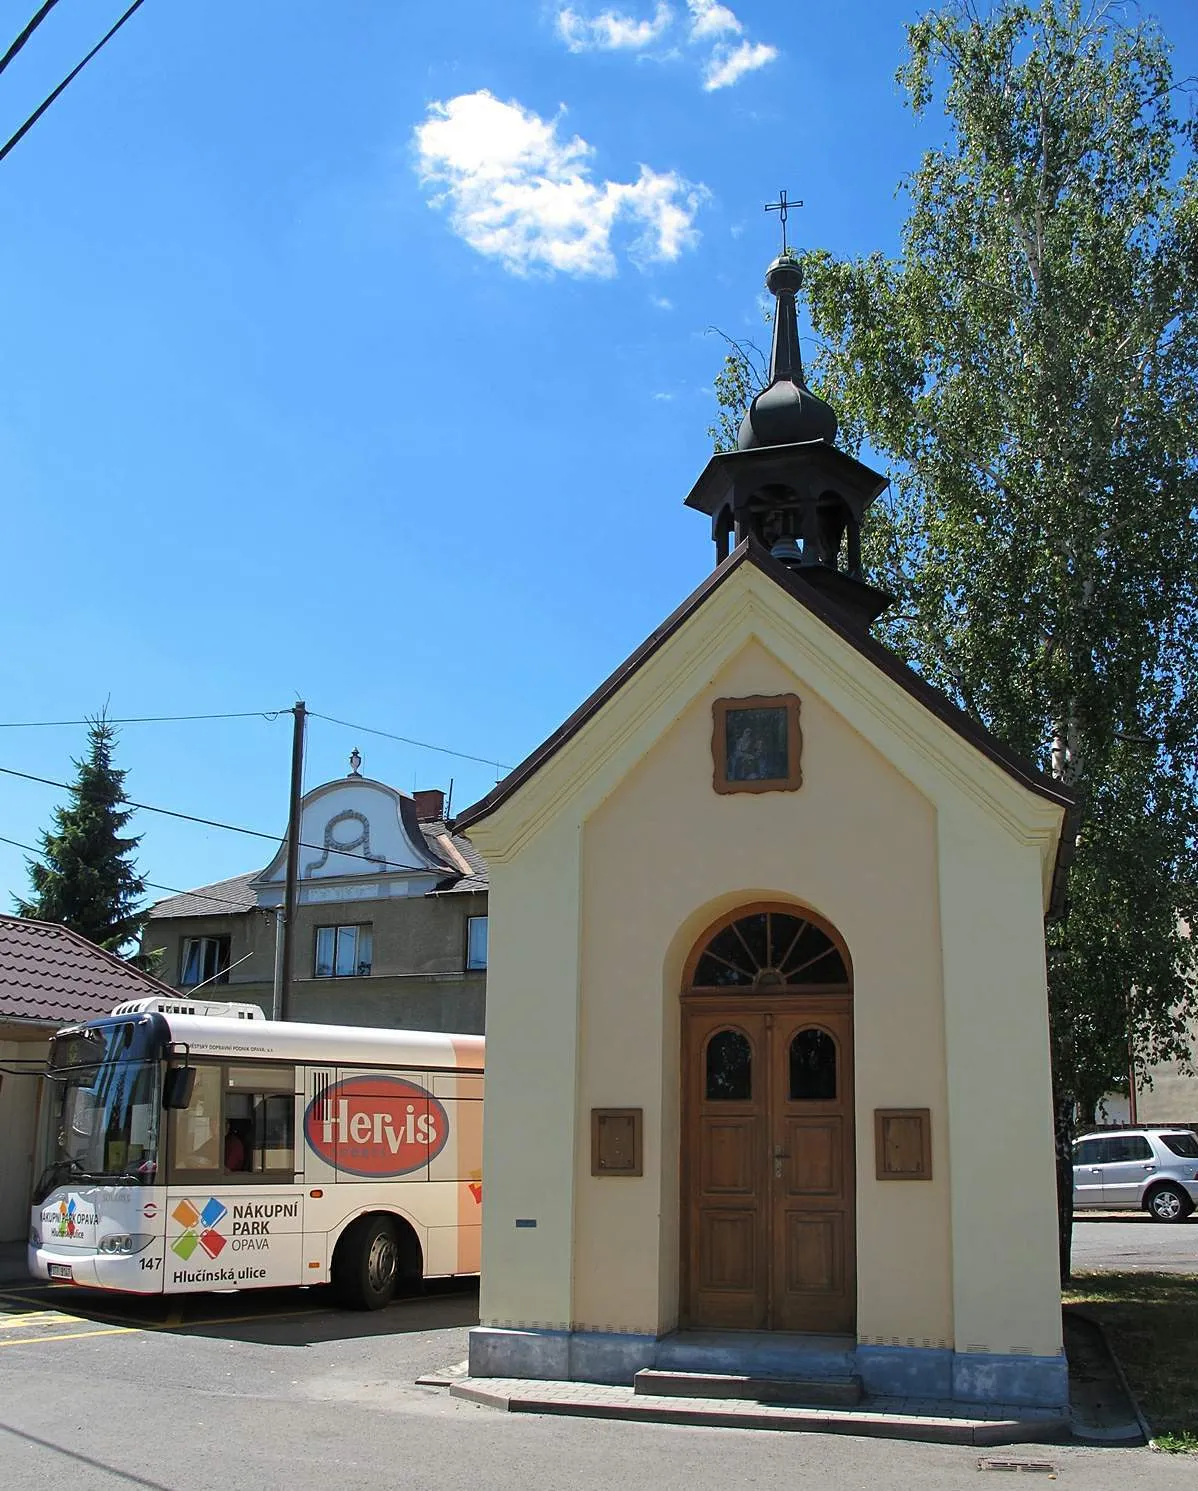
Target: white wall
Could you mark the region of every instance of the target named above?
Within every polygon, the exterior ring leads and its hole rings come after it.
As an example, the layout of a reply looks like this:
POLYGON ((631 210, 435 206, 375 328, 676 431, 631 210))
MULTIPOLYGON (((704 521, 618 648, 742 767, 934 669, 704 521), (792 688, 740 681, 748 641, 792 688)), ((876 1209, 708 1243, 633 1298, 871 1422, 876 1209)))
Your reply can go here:
MULTIPOLYGON (((41 1082, 34 1076, 15 1076, 7 1072, 0 1076, 0 1242, 20 1241, 27 1237, 29 1222, 29 1195, 32 1185, 32 1165, 38 1097, 41 1082)), ((0 1067, 10 1068, 29 1064, 32 1058, 39 1065, 45 1058, 45 1046, 40 1042, 17 1042, 0 1040, 0 1067)))

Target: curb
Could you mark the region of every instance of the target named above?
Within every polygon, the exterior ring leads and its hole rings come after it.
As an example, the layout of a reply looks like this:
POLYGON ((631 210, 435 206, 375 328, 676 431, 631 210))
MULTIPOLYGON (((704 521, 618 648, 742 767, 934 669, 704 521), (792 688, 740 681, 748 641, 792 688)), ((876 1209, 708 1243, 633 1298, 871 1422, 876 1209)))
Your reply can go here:
POLYGON ((1131 1388, 1122 1364, 1112 1346, 1108 1335, 1102 1323, 1084 1310, 1072 1305, 1071 1309, 1077 1318, 1082 1319, 1095 1330, 1111 1362, 1117 1380, 1131 1407, 1145 1444, 1154 1451, 1159 1452, 1159 1448, 1137 1399, 1131 1388))
POLYGON ((450 1385, 450 1397, 507 1412, 674 1424, 686 1426, 840 1434, 979 1447, 1018 1443, 1061 1442, 1068 1434, 1068 1417, 1042 1420, 965 1421, 960 1423, 892 1414, 840 1414, 810 1409, 795 1409, 767 1414, 661 1402, 602 1403, 514 1394, 477 1385, 473 1382, 455 1382, 450 1385))

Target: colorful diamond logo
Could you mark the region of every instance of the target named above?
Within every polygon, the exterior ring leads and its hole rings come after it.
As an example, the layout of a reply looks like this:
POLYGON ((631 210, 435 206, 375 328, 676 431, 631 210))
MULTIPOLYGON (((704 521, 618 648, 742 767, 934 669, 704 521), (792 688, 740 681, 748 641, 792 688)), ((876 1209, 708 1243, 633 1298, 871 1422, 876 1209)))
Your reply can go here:
POLYGON ((215 1197, 210 1197, 201 1208, 190 1200, 184 1199, 175 1206, 171 1215, 183 1230, 170 1243, 172 1251, 186 1263, 199 1247, 212 1259, 216 1259, 226 1246, 227 1240, 215 1227, 227 1215, 227 1207, 215 1197))
POLYGON ((176 1238, 171 1245, 174 1252, 185 1261, 188 1261, 199 1245, 199 1240, 195 1233, 189 1231, 176 1238))
POLYGON ((226 1214, 227 1210, 226 1206, 215 1198, 210 1198, 200 1214, 200 1219, 207 1228, 215 1227, 226 1214))

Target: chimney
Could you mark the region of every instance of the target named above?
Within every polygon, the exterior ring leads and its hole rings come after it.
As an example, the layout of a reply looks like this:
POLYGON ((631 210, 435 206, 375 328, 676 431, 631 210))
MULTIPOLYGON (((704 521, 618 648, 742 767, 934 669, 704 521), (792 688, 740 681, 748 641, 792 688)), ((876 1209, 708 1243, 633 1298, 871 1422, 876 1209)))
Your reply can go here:
POLYGON ((427 789, 413 792, 413 796, 418 821, 423 822, 442 821, 444 814, 444 792, 440 789, 427 789))

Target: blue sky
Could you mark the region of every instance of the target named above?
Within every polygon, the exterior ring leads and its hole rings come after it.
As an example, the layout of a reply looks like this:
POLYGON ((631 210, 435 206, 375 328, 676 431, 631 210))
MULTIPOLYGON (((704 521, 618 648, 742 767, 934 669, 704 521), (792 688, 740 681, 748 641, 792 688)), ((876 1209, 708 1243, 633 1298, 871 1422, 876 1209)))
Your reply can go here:
MULTIPOLYGON (((834 7, 697 0, 429 5, 389 0, 149 0, 0 167, 0 474, 6 540, 0 720, 75 719, 107 703, 111 716, 279 710, 301 696, 317 711, 511 765, 527 753, 706 575, 712 558, 706 522, 680 505, 707 458, 720 344, 707 328, 758 333, 762 272, 777 244, 777 223, 761 209, 783 184, 807 206, 792 218, 792 239, 843 254, 895 249, 903 209, 894 189, 939 125, 915 127, 893 79, 916 3, 844 0, 834 7)), ((290 718, 126 727, 118 751, 134 799, 281 834, 285 822, 290 718)), ((306 783, 340 774, 356 744, 370 773, 403 788, 449 785, 460 808, 494 783, 495 769, 313 721, 306 783)), ((64 0, 0 81, 0 136, 6 137, 118 15, 122 4, 64 0)), ((265 864, 268 844, 140 813, 140 870, 154 882, 190 887, 265 864)), ((0 729, 0 765, 65 781, 84 731, 0 729)), ((0 834, 32 844, 62 794, 0 775, 0 834)), ((1191 0, 1156 0, 1181 74, 1198 70, 1198 21, 1191 0)), ((0 843, 0 910, 27 887, 22 853, 0 843)), ((36 6, 0 4, 5 43, 36 6)))

